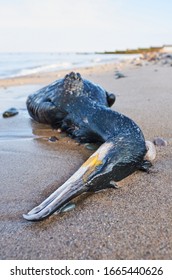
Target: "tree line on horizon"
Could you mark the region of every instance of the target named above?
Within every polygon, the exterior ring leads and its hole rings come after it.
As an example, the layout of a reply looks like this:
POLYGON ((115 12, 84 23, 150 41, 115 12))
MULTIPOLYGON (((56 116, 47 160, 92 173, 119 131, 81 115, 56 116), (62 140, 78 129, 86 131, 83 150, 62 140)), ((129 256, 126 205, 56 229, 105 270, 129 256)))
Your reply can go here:
POLYGON ((163 48, 161 47, 151 47, 149 48, 144 48, 130 49, 124 50, 108 51, 103 52, 101 53, 108 54, 135 54, 144 53, 153 52, 157 52, 161 50, 163 48))

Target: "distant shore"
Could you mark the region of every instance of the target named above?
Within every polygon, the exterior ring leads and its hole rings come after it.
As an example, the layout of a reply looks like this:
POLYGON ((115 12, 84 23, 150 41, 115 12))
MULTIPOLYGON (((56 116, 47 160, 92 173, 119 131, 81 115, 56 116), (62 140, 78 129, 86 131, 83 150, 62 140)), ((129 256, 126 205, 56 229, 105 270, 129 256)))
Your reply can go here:
POLYGON ((120 50, 110 51, 98 52, 96 53, 103 54, 142 54, 146 53, 157 52, 161 51, 162 47, 151 47, 149 48, 142 48, 132 49, 120 50))
POLYGON ((123 50, 107 51, 101 52, 97 52, 95 53, 104 54, 146 54, 153 53, 157 52, 156 53, 160 52, 162 53, 166 52, 168 53, 169 51, 172 52, 172 45, 164 45, 162 46, 157 46, 145 48, 129 49, 123 50))

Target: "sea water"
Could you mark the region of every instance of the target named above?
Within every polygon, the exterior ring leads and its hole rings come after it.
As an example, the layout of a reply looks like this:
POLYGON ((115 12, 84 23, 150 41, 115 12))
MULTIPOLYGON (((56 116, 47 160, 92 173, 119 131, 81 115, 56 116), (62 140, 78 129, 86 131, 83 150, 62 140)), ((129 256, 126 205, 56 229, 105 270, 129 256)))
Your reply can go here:
POLYGON ((126 59, 131 58, 131 55, 104 54, 92 53, 0 53, 0 79, 6 78, 15 77, 44 72, 51 72, 61 70, 83 67, 88 67, 112 62, 113 63, 117 63, 121 60, 125 60, 126 59))

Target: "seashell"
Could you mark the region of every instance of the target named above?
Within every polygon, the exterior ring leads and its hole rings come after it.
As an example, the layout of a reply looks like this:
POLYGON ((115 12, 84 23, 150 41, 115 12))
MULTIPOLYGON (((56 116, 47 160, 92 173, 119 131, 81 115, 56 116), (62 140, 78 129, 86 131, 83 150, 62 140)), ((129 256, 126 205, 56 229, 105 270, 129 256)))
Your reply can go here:
POLYGON ((147 152, 144 158, 146 160, 153 161, 156 157, 156 150, 155 146, 153 142, 147 140, 146 142, 145 140, 146 144, 147 152))

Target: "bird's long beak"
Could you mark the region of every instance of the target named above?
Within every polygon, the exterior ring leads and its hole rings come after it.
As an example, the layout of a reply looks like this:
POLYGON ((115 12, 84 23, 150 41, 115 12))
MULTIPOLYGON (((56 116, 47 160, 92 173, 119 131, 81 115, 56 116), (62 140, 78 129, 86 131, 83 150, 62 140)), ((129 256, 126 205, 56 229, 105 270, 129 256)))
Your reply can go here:
POLYGON ((24 214, 23 217, 28 220, 32 221, 36 221, 41 220, 49 216, 56 211, 60 211, 61 208, 66 204, 73 198, 76 197, 82 193, 86 192, 89 188, 89 184, 92 178, 99 174, 101 168, 104 164, 104 159, 108 152, 111 147, 111 143, 104 143, 79 169, 73 176, 72 176, 52 194, 38 206, 31 210, 28 214, 24 214))
POLYGON ((77 196, 85 191, 82 180, 82 176, 80 172, 76 172, 73 176, 62 185, 53 193, 45 200, 38 206, 31 210, 28 214, 24 214, 23 216, 25 219, 34 221, 43 219, 47 217, 53 213, 54 212, 59 210, 60 212, 60 208, 63 206, 73 198, 77 196))

